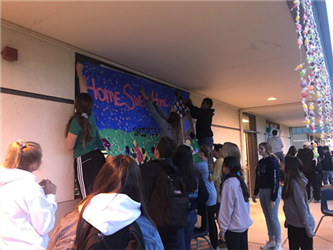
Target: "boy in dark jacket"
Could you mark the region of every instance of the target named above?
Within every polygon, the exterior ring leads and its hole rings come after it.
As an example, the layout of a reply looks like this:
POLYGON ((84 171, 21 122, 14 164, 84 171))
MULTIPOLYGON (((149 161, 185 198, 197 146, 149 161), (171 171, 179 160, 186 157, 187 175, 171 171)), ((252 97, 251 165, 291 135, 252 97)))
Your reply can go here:
POLYGON ((323 149, 323 154, 324 152, 322 163, 321 161, 323 172, 323 181, 324 185, 328 185, 328 183, 327 178, 332 186, 333 182, 333 166, 332 157, 329 151, 329 147, 328 146, 324 146, 323 149))
POLYGON ((199 146, 206 145, 210 147, 212 150, 213 144, 213 133, 211 129, 212 122, 212 118, 215 110, 211 108, 213 104, 213 101, 209 98, 207 98, 203 99, 202 103, 200 108, 193 105, 191 99, 185 100, 181 95, 180 91, 177 91, 176 94, 178 98, 182 99, 182 100, 190 110, 191 114, 193 118, 197 119, 196 124, 196 137, 198 141, 199 146))
POLYGON ((309 148, 311 143, 307 142, 303 142, 303 149, 299 149, 297 156, 302 162, 303 163, 303 167, 302 171, 307 179, 308 179, 308 183, 306 187, 307 189, 307 193, 309 200, 310 198, 310 185, 314 186, 313 187, 313 194, 314 202, 316 203, 320 202, 321 198, 321 180, 320 175, 315 171, 317 171, 316 166, 316 160, 315 162, 313 151, 309 148))

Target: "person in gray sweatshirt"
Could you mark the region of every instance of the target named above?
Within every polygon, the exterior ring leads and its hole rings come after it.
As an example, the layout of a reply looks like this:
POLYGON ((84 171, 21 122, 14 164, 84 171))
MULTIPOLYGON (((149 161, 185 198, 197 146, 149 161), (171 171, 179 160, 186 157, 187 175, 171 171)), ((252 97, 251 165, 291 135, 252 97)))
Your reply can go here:
POLYGON ((224 158, 222 170, 226 176, 223 182, 221 192, 221 198, 220 211, 218 217, 218 222, 220 230, 220 236, 221 240, 226 241, 227 248, 230 250, 248 250, 248 228, 253 222, 250 217, 249 191, 245 182, 240 175, 241 167, 239 159, 236 157, 229 156, 224 158))
POLYGON ((282 170, 285 170, 285 183, 282 192, 282 198, 284 201, 283 209, 286 217, 285 225, 288 229, 289 249, 300 249, 298 248, 309 250, 313 249, 313 238, 315 235, 313 231, 315 227, 315 221, 309 209, 308 200, 306 189, 307 179, 301 171, 303 164, 299 158, 292 156, 286 156, 281 166, 282 170))
POLYGON ((183 139, 181 125, 181 120, 179 115, 175 112, 170 112, 169 115, 165 114, 161 107, 158 105, 154 98, 152 94, 148 97, 145 92, 143 88, 139 88, 139 91, 145 100, 145 103, 147 107, 153 118, 159 127, 160 129, 160 138, 167 136, 173 140, 177 143, 177 147, 183 144, 183 139))

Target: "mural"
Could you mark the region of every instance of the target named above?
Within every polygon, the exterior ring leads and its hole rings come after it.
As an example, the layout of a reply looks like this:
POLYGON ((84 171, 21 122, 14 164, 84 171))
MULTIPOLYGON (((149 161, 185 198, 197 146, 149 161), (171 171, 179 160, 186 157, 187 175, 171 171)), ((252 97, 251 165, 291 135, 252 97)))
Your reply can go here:
MULTIPOLYGON (((149 112, 146 106, 143 98, 139 92, 139 88, 143 87, 147 94, 153 93, 155 99, 158 105, 167 113, 167 109, 177 112, 180 116, 182 120, 182 126, 184 137, 184 143, 190 146, 194 155, 195 161, 197 161, 196 153, 199 149, 195 137, 192 118, 188 109, 175 95, 175 89, 152 82, 148 80, 109 68, 92 64, 85 62, 81 62, 84 66, 83 73, 86 79, 88 92, 92 97, 94 101, 94 108, 96 124, 99 131, 102 142, 108 154, 113 155, 122 154, 130 156, 139 164, 148 161, 153 158, 153 152, 159 140, 159 128, 149 112)), ((182 95, 187 99, 190 96, 188 92, 182 91, 182 95)))

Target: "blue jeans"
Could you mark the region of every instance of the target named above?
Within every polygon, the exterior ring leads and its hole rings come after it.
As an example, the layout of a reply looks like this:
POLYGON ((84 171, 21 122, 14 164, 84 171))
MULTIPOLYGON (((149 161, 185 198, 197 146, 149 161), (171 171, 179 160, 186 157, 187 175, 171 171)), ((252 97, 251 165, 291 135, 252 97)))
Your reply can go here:
POLYGON ((198 144, 199 146, 206 145, 210 147, 212 150, 213 144, 213 138, 211 137, 207 137, 199 139, 198 140, 198 144))
POLYGON ((275 207, 272 209, 270 209, 271 195, 271 189, 267 188, 262 188, 264 189, 260 189, 259 194, 260 203, 264 214, 268 231, 269 240, 274 240, 277 242, 281 243, 281 228, 280 223, 278 217, 278 209, 281 198, 281 188, 279 188, 278 195, 275 201, 275 207))
POLYGON ((333 185, 333 171, 325 170, 323 172, 323 181, 324 185, 328 185, 328 183, 327 179, 328 179, 330 184, 333 185))
POLYGON ((191 250, 191 240, 196 222, 197 222, 197 214, 196 209, 191 210, 188 215, 187 223, 186 227, 178 231, 178 249, 181 250, 191 250))

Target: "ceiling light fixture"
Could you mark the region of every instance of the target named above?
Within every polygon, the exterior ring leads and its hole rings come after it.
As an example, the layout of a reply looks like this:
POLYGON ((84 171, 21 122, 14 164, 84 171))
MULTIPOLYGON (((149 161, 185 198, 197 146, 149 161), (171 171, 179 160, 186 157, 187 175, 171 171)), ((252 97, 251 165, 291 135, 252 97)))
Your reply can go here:
POLYGON ((275 97, 271 97, 266 100, 273 101, 278 99, 275 97))
POLYGON ((242 118, 242 122, 246 123, 250 121, 249 120, 243 119, 242 118))

